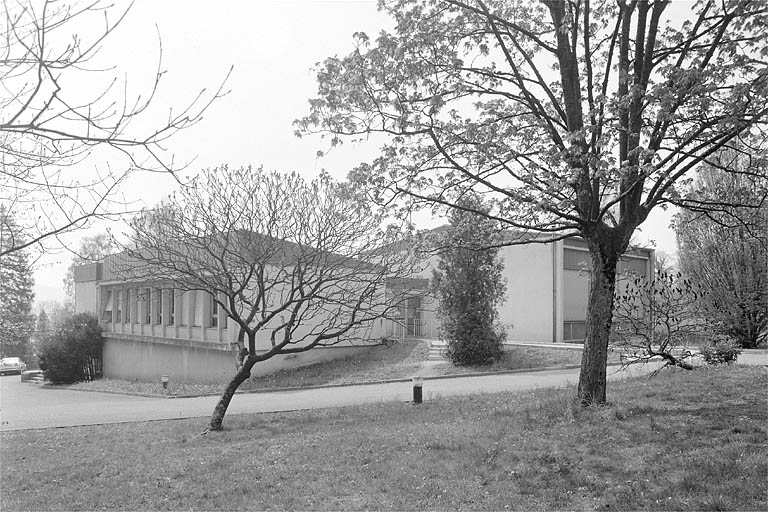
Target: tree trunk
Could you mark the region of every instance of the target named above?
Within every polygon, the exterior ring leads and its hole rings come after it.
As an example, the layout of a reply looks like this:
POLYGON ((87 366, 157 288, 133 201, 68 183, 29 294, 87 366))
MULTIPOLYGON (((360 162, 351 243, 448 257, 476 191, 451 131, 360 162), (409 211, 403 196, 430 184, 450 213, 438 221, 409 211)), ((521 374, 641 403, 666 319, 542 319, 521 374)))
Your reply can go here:
POLYGON ((619 256, 617 251, 598 246, 595 242, 588 242, 592 264, 586 325, 586 336, 583 353, 578 388, 578 395, 582 405, 599 405, 606 403, 606 373, 608 346, 611 326, 615 284, 616 268, 619 256))
POLYGON ((216 406, 211 417, 208 430, 213 431, 217 431, 222 429, 223 420, 229 405, 236 391, 242 383, 251 376, 251 370, 255 363, 252 357, 248 357, 225 389, 216 406))

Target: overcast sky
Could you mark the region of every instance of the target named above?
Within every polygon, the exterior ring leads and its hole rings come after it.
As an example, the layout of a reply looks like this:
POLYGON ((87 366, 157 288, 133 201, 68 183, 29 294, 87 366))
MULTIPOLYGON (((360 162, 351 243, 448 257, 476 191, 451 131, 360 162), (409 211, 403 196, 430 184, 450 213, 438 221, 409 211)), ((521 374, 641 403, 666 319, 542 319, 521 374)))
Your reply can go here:
MULTIPOLYGON (((105 43, 99 58, 117 67, 112 72, 128 77, 130 90, 139 91, 153 75, 158 59, 158 31, 162 42, 162 63, 165 74, 158 99, 164 107, 181 107, 202 89, 215 89, 233 65, 234 69, 226 86, 231 92, 211 107, 200 124, 179 134, 169 148, 179 160, 194 160, 187 172, 224 163, 234 166, 251 164, 284 171, 296 171, 310 178, 323 169, 342 180, 351 167, 375 154, 376 144, 347 145, 320 160, 315 156, 325 146, 318 138, 295 138, 292 121, 308 113, 308 98, 316 96, 316 83, 312 67, 327 56, 348 54, 353 48, 352 33, 362 31, 374 36, 383 28, 391 28, 391 21, 376 10, 376 0, 257 0, 253 1, 137 0, 121 27, 105 43)), ((37 301, 63 300, 62 279, 72 255, 64 251, 42 257, 35 275, 37 301)), ((173 190, 173 179, 157 174, 136 175, 122 190, 127 200, 152 206, 173 190)), ((658 211, 642 227, 638 240, 670 253, 674 252, 674 235, 668 227, 670 216, 658 211)), ((105 228, 103 224, 95 229, 70 235, 65 241, 76 248, 82 236, 105 228)))

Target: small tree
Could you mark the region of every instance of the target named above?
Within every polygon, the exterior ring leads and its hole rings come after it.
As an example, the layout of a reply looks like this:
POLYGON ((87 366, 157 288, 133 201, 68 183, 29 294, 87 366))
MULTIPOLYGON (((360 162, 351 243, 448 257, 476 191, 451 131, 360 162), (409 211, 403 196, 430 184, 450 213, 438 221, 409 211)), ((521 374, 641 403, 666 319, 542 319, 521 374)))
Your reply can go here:
POLYGON ((470 212, 483 208, 479 197, 470 195, 462 199, 459 204, 471 211, 457 210, 450 216, 451 231, 447 234, 451 247, 440 251, 437 269, 433 271, 434 292, 439 299, 438 316, 441 322, 440 335, 447 343, 447 355, 454 364, 463 365, 486 364, 501 356, 505 332, 498 322, 497 306, 504 300, 505 284, 502 277, 503 263, 498 256, 498 248, 491 248, 494 241, 493 222, 470 212))
POLYGON ((393 228, 382 230, 383 214, 373 209, 368 201, 346 184, 335 183, 325 173, 309 183, 294 173, 290 175, 250 168, 231 169, 226 166, 202 172, 195 183, 153 210, 131 221, 132 245, 126 248, 117 269, 127 278, 170 282, 179 290, 204 290, 237 326, 241 357, 235 374, 225 388, 211 418, 209 429, 220 430, 229 403, 240 385, 249 377, 255 364, 281 354, 293 354, 354 339, 363 340, 368 336, 366 330, 373 322, 390 316, 408 293, 386 285, 392 279, 401 282, 412 273, 410 255, 402 249, 402 234, 393 228))
POLYGON ((102 331, 96 316, 90 313, 79 313, 65 318, 54 334, 47 339, 43 346, 39 359, 40 368, 44 373, 46 379, 57 384, 66 384, 88 380, 92 380, 97 376, 95 360, 101 360, 103 343, 101 335, 102 331))
POLYGON ((684 279, 681 274, 661 270, 650 280, 640 276, 627 279, 624 289, 616 294, 614 305, 612 346, 632 356, 637 360, 646 361, 659 356, 666 362, 665 366, 675 366, 689 370, 693 369, 688 359, 692 354, 688 346, 693 342, 700 341, 711 328, 711 324, 696 310, 695 305, 703 296, 701 289, 684 279))

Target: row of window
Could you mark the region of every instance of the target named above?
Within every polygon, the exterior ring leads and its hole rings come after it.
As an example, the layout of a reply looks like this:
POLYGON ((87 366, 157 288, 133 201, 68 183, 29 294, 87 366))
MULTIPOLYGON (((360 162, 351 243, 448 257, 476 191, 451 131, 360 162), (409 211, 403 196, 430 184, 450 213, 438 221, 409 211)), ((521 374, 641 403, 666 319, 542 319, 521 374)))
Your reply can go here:
POLYGON ((137 323, 149 325, 168 325, 218 327, 219 323, 219 305, 211 294, 200 291, 186 291, 182 292, 173 288, 162 288, 143 287, 112 290, 107 290, 105 298, 102 316, 102 321, 109 323, 137 323))

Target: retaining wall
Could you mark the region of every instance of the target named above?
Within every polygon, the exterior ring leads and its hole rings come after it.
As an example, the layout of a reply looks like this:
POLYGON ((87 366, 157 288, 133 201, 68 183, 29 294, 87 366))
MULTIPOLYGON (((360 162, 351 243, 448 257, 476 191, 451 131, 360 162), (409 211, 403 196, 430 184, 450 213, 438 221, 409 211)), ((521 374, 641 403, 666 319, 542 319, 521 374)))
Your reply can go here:
MULTIPOLYGON (((106 332, 104 336, 103 361, 103 374, 105 378, 114 379, 148 381, 159 381, 163 375, 168 375, 172 382, 201 383, 224 383, 231 379, 236 370, 233 348, 224 343, 149 337, 118 333, 106 332)), ((255 365, 252 371, 252 375, 264 375, 284 369, 300 367, 318 362, 341 358, 369 350, 372 344, 358 346, 344 345, 332 347, 319 347, 299 354, 279 355, 255 365)))

